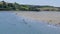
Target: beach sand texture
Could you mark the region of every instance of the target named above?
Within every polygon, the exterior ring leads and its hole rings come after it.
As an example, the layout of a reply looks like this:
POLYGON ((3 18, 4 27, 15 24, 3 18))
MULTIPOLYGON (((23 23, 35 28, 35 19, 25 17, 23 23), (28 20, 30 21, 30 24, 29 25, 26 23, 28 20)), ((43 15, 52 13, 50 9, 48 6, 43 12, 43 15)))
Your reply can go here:
POLYGON ((42 11, 44 12, 16 12, 15 11, 16 15, 25 17, 30 19, 39 20, 37 21, 42 21, 52 24, 60 24, 60 12, 46 12, 42 11))

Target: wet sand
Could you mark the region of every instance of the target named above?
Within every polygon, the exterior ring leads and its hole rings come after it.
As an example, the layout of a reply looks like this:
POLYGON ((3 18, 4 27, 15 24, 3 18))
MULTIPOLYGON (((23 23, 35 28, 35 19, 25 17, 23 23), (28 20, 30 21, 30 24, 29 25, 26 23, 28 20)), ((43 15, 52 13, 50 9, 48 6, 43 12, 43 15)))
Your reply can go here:
POLYGON ((59 24, 60 26, 60 12, 28 12, 24 11, 26 12, 15 12, 16 15, 25 17, 30 19, 34 19, 34 20, 47 22, 49 24, 57 24, 55 25, 59 24))

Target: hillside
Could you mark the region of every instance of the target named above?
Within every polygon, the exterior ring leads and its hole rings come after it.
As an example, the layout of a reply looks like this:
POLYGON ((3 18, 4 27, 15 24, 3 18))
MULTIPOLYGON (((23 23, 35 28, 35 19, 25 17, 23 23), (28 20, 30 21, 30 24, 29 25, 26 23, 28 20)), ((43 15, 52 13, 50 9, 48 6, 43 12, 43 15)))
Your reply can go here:
POLYGON ((0 10, 13 11, 60 11, 60 8, 59 7, 49 6, 45 6, 33 5, 27 5, 19 4, 15 2, 16 3, 10 3, 3 1, 1 1, 0 4, 0 10))

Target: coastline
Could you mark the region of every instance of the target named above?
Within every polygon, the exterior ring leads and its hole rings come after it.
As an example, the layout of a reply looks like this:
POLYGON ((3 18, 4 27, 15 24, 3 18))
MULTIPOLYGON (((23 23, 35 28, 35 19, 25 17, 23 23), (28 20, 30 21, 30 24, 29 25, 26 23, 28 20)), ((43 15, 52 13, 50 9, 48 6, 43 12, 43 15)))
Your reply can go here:
POLYGON ((46 24, 52 25, 53 24, 55 26, 60 26, 60 20, 59 22, 60 18, 59 19, 60 16, 58 15, 60 15, 57 11, 55 15, 55 11, 53 15, 53 13, 50 14, 48 11, 46 15, 46 12, 44 15, 44 12, 15 12, 16 15, 26 17, 26 18, 38 21, 42 21, 48 23, 46 24), (41 13, 41 14, 40 15, 40 13, 41 13))

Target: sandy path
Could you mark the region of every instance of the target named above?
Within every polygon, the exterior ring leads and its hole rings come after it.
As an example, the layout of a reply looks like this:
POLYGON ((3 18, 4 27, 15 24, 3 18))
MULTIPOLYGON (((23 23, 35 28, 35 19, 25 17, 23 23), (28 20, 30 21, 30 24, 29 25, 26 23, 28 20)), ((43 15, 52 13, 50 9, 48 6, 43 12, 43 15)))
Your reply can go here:
POLYGON ((60 12, 16 12, 18 16, 22 16, 32 19, 40 21, 44 21, 50 23, 56 24, 60 23, 60 12))

